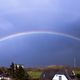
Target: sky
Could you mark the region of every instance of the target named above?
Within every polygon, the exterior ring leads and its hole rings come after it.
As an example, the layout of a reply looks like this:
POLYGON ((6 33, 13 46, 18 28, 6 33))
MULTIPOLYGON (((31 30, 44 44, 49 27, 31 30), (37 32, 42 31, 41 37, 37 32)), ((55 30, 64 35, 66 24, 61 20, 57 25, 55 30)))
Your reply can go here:
MULTIPOLYGON (((0 0, 0 38, 1 38, 14 34, 22 32, 29 32, 33 31, 35 32, 37 31, 58 32, 74 36, 80 38, 80 0, 0 0)), ((79 56, 80 58, 80 41, 75 40, 65 37, 53 35, 45 34, 37 34, 35 35, 34 34, 27 36, 22 36, 10 39, 11 40, 1 41, 0 44, 0 65, 8 66, 13 60, 15 63, 19 63, 22 64, 26 66, 37 66, 56 65, 72 65, 72 67, 74 62, 73 60, 75 55, 76 59, 76 65, 78 66, 80 65, 79 60, 80 62, 79 56)))

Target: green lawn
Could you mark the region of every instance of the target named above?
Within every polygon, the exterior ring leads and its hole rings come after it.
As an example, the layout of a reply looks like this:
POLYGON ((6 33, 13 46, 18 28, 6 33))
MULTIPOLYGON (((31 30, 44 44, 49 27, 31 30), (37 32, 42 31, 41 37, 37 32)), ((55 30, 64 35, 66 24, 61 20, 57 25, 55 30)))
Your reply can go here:
POLYGON ((41 72, 39 71, 28 71, 28 73, 32 79, 35 79, 40 78, 41 72))
POLYGON ((75 74, 80 74, 80 70, 75 70, 75 72, 74 70, 75 74))

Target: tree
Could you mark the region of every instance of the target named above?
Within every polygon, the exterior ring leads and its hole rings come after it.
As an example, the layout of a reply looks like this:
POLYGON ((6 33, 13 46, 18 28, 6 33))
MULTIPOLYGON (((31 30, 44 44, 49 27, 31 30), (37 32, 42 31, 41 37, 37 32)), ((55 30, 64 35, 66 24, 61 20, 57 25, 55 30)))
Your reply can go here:
POLYGON ((15 72, 14 68, 15 66, 13 65, 16 65, 12 62, 10 66, 10 73, 11 77, 15 78, 13 77, 15 77, 15 72))
POLYGON ((28 80, 29 76, 22 66, 20 65, 15 64, 12 62, 8 71, 10 72, 10 76, 14 79, 19 80, 17 79, 22 80, 28 80))
POLYGON ((22 80, 28 80, 29 76, 28 75, 22 67, 21 64, 18 69, 17 67, 16 74, 17 79, 22 80))
POLYGON ((1 68, 0 69, 0 74, 4 73, 3 72, 1 68))

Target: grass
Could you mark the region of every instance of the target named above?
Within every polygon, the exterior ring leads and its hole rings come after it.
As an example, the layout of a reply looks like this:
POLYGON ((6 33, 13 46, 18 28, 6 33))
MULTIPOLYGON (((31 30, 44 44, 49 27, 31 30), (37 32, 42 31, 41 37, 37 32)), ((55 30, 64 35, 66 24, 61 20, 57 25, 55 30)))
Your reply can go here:
POLYGON ((41 72, 39 71, 28 71, 28 73, 32 79, 36 79, 40 78, 41 72))
POLYGON ((74 70, 75 74, 80 74, 80 70, 75 70, 75 72, 74 70))

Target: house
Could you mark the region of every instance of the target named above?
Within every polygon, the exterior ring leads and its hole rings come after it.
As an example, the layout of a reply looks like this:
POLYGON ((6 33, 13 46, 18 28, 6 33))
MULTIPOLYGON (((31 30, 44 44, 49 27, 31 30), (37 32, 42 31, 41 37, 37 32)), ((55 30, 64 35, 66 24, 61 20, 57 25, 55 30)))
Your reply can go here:
POLYGON ((22 68, 24 68, 24 66, 20 64, 14 64, 14 70, 18 69, 21 65, 22 68))
POLYGON ((54 69, 50 69, 45 71, 41 74, 40 80, 77 80, 77 79, 71 70, 61 69, 62 70, 54 69))
POLYGON ((0 74, 0 80, 11 80, 11 78, 8 78, 10 77, 5 74, 0 74))

